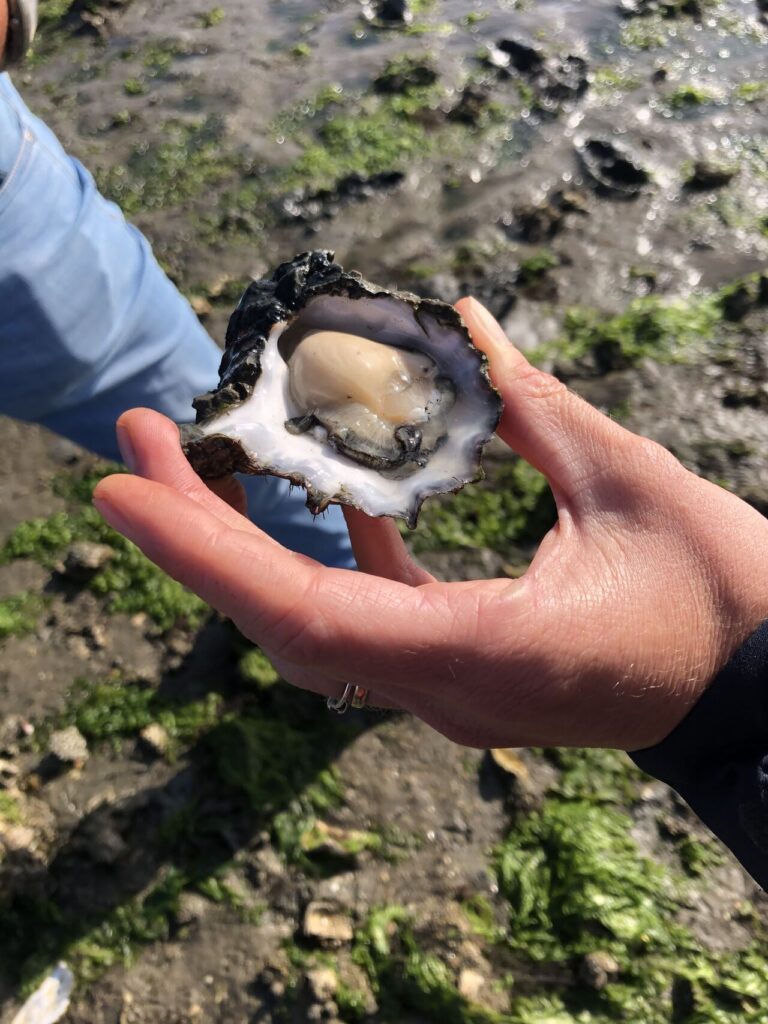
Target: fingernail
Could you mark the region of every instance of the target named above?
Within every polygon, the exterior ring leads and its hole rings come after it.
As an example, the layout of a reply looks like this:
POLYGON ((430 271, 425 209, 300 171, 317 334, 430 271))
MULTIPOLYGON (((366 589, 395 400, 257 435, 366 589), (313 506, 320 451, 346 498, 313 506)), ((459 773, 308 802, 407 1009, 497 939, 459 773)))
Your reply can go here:
POLYGON ((94 493, 93 502, 94 507, 110 526, 129 540, 134 541, 132 528, 130 524, 121 513, 117 511, 111 503, 94 493))
POLYGON ((136 463, 135 454, 129 433, 125 428, 118 424, 116 429, 117 443, 123 459, 127 467, 132 473, 135 472, 135 467, 136 463))
POLYGON ((472 313, 476 318, 479 323, 495 342, 502 344, 510 344, 508 337, 502 327, 489 311, 475 298, 471 296, 470 301, 472 305, 472 313))

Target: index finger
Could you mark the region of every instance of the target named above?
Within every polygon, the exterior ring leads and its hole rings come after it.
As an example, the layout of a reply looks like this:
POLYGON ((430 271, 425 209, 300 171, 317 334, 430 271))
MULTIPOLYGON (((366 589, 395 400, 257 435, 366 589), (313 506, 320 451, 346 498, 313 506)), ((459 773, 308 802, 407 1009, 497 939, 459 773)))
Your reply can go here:
POLYGON ((572 502, 579 498, 585 484, 613 463, 620 464, 623 455, 636 440, 633 435, 583 400, 553 376, 538 369, 508 340, 502 328, 476 299, 466 298, 457 303, 457 308, 466 322, 474 342, 489 358, 492 379, 504 398, 504 411, 497 433, 515 452, 541 472, 548 480, 559 503, 566 497, 572 502))
POLYGON ((197 502, 165 485, 135 477, 115 476, 101 481, 94 494, 94 503, 108 522, 140 547, 151 560, 235 622, 242 632, 281 659, 387 692, 387 683, 425 685, 425 659, 436 656, 443 637, 449 634, 452 647, 462 640, 449 619, 442 585, 435 584, 416 589, 405 584, 346 570, 328 569, 277 544, 249 523, 245 530, 231 528, 197 502))

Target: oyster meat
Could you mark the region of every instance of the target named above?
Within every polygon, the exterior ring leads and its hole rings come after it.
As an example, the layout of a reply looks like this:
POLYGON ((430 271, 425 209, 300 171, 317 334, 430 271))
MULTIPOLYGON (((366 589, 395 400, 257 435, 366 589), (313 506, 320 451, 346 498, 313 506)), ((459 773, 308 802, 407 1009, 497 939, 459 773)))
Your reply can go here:
POLYGON ((305 488, 309 510, 318 514, 331 503, 349 504, 371 515, 401 517, 414 526, 422 503, 429 495, 455 491, 481 476, 481 453, 497 427, 502 402, 489 380, 485 356, 474 346, 458 312, 447 304, 377 287, 336 264, 332 252, 314 250, 280 266, 269 279, 252 282, 230 321, 218 388, 194 401, 198 423, 183 433, 186 455, 200 476, 213 479, 234 472, 275 474, 305 488))

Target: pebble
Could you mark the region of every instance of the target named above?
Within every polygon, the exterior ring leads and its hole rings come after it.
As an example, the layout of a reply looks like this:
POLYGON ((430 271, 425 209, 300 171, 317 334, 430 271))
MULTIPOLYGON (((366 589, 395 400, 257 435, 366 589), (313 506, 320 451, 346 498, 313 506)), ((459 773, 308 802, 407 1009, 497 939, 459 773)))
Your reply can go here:
POLYGON ((74 725, 65 729, 54 732, 50 737, 49 746, 49 752, 60 761, 69 765, 83 764, 88 760, 89 754, 87 742, 81 733, 74 725))
POLYGON ((713 161, 699 160, 694 163, 693 168, 686 180, 685 184, 688 189, 697 190, 712 190, 720 188, 728 184, 739 172, 738 166, 721 164, 713 161))
POLYGON ((596 991, 600 991, 617 978, 620 972, 620 965, 610 953, 598 951, 585 955, 579 966, 579 979, 588 987, 596 991))
POLYGON ((66 574, 76 578, 88 577, 102 568, 114 555, 114 550, 108 545, 83 541, 78 541, 71 545, 66 555, 64 565, 66 574))
POLYGON ((350 918, 332 903, 316 901, 308 905, 305 912, 303 923, 303 934, 308 938, 327 946, 336 947, 352 941, 353 935, 353 927, 350 918))
POLYGON ((158 723, 152 723, 140 731, 139 737, 142 744, 147 751, 158 758, 165 756, 169 750, 170 742, 170 738, 166 730, 158 723))
POLYGON ((460 995, 471 1002, 477 1002, 481 990, 484 986, 486 982, 485 978, 479 971, 469 968, 465 968, 460 973, 458 981, 458 990, 460 995))

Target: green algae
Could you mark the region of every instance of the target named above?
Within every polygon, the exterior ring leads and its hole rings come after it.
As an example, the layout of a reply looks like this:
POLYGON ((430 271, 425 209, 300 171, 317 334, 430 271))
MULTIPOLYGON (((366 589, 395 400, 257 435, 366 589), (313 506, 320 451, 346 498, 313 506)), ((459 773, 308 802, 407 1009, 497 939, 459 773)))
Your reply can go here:
POLYGON ((592 74, 592 88, 600 95, 632 91, 642 87, 642 81, 628 71, 623 70, 607 65, 595 69, 592 74))
POLYGON ((423 507, 417 531, 406 533, 416 553, 433 550, 452 550, 487 547, 503 553, 518 545, 538 542, 554 524, 556 517, 554 501, 545 478, 521 459, 494 470, 487 481, 469 485, 456 495, 442 500, 434 500, 423 507))
POLYGON ((686 83, 679 86, 666 97, 666 102, 670 109, 677 112, 689 110, 708 104, 716 102, 717 98, 715 94, 701 86, 690 83, 686 83))
MULTIPOLYGON (((162 140, 152 143, 142 142, 135 148, 125 164, 117 164, 96 173, 99 188, 110 198, 117 202, 128 215, 180 205, 234 178, 238 173, 244 174, 246 169, 241 156, 223 147, 223 124, 216 116, 187 122, 169 121, 163 127, 162 140)), ((131 79, 131 88, 144 89, 144 82, 131 79)))
POLYGON ((518 272, 518 283, 523 286, 527 286, 535 284, 542 280, 549 272, 560 265, 560 260, 551 250, 543 249, 521 261, 518 272))
POLYGON ((743 82, 735 87, 733 94, 734 98, 738 101, 749 104, 758 102, 768 97, 768 83, 762 81, 743 82))
POLYGON ((707 341, 711 340, 717 327, 722 321, 722 309, 719 296, 715 293, 704 293, 687 298, 673 299, 649 296, 634 300, 624 313, 608 317, 594 310, 577 307, 565 311, 562 337, 538 354, 553 354, 559 359, 574 361, 591 354, 599 366, 607 368, 632 365, 647 357, 660 362, 686 361, 707 341))
POLYGON ((238 673, 244 681, 259 690, 266 690, 278 683, 280 679, 279 674, 265 654, 259 649, 254 647, 246 651, 241 657, 238 664, 238 673))
POLYGON ((0 641, 13 636, 21 636, 34 631, 47 604, 41 595, 29 591, 0 601, 0 641))
POLYGON ((39 0, 39 10, 38 15, 40 28, 45 29, 56 24, 66 17, 76 5, 79 0, 39 0))
POLYGON ((640 856, 630 836, 631 823, 627 816, 586 801, 548 801, 542 809, 524 818, 497 849, 492 863, 510 916, 506 942, 537 960, 552 960, 604 949, 622 956, 639 955, 650 947, 672 950, 678 937, 670 928, 667 916, 675 905, 669 877, 661 867, 640 856))
POLYGON ((207 29, 215 27, 221 24, 226 19, 226 11, 224 7, 216 6, 207 11, 197 14, 197 20, 201 27, 207 29))
POLYGON ((626 754, 615 750, 568 748, 547 748, 540 753, 558 770, 557 777, 549 791, 550 795, 555 795, 564 800, 584 801, 599 804, 631 804, 637 797, 638 785, 645 777, 641 771, 634 766, 626 754))
POLYGON ((169 758, 173 759, 183 745, 188 744, 217 723, 221 715, 222 700, 219 694, 210 693, 202 700, 187 702, 165 699, 153 688, 117 680, 97 683, 81 680, 74 684, 67 709, 62 717, 61 726, 72 724, 89 740, 97 742, 135 736, 150 724, 160 724, 169 737, 169 758))
MULTIPOLYGON (((22 819, 22 815, 21 808, 17 799, 8 793, 0 791, 0 821, 4 821, 12 825, 21 823, 22 819)), ((3 858, 0 853, 0 860, 3 858)))
MULTIPOLYGON (((0 550, 0 564, 23 558, 32 559, 47 567, 53 567, 65 553, 68 546, 77 540, 106 544, 112 548, 113 557, 87 581, 86 587, 105 598, 108 612, 133 614, 143 612, 163 631, 177 625, 198 626, 210 612, 207 605, 154 565, 131 543, 110 528, 92 506, 84 504, 98 480, 114 471, 115 467, 105 465, 101 471, 89 474, 86 479, 70 483, 72 509, 21 523, 10 535, 0 550)), ((62 494, 66 488, 59 478, 53 485, 62 494)))

